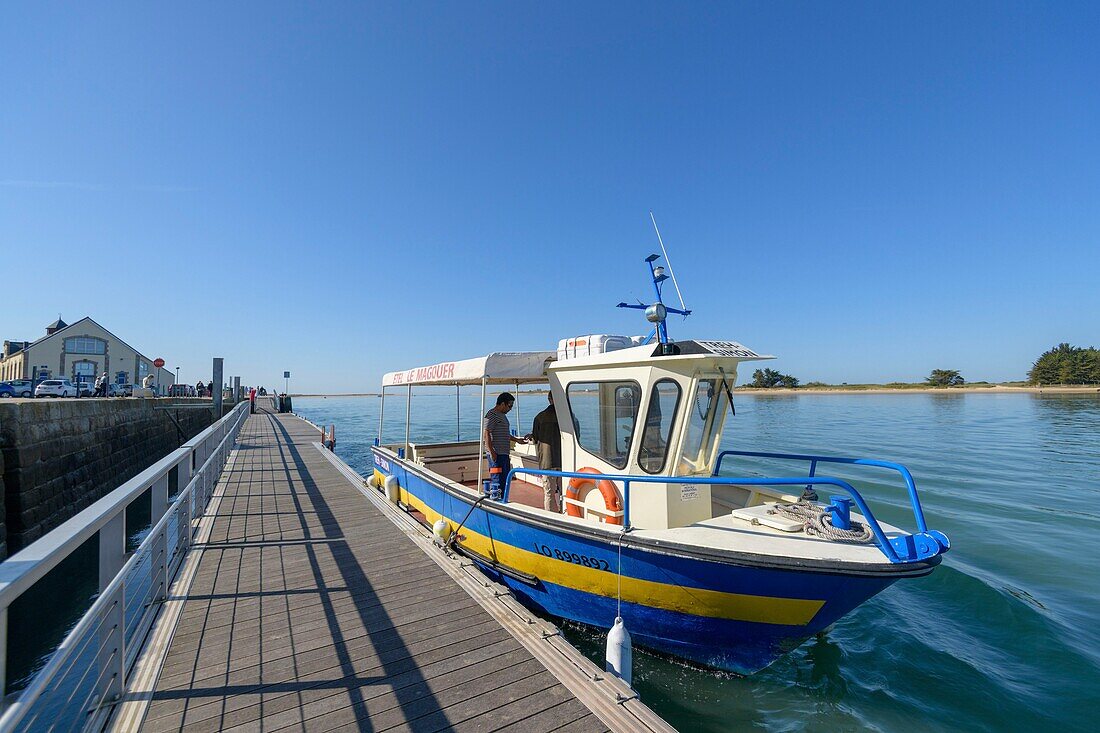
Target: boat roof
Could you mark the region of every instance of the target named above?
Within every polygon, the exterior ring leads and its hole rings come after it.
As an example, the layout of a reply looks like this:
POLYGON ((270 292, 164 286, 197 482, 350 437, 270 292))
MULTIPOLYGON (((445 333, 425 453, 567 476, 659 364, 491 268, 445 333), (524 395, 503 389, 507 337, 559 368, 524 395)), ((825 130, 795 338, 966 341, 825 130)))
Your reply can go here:
POLYGON ((659 345, 652 344, 556 361, 557 352, 549 351, 527 352, 496 352, 470 359, 450 361, 388 373, 383 376, 382 387, 407 386, 424 386, 479 385, 483 382, 493 385, 510 385, 547 382, 550 367, 564 370, 597 366, 632 365, 650 365, 681 360, 717 360, 728 363, 773 359, 771 355, 760 355, 737 342, 727 341, 688 341, 675 342, 673 352, 669 354, 660 353, 659 345))
POLYGON ((634 366, 643 365, 654 366, 680 361, 714 361, 733 365, 745 361, 771 360, 777 357, 759 354, 737 342, 725 341, 684 340, 670 343, 669 353, 662 353, 661 344, 650 344, 558 360, 551 367, 554 371, 609 366, 634 366))
POLYGON ((534 352, 496 352, 470 359, 442 362, 427 366, 387 373, 383 376, 382 387, 414 385, 480 385, 483 381, 487 384, 517 384, 546 381, 547 364, 555 359, 557 352, 547 351, 534 352))

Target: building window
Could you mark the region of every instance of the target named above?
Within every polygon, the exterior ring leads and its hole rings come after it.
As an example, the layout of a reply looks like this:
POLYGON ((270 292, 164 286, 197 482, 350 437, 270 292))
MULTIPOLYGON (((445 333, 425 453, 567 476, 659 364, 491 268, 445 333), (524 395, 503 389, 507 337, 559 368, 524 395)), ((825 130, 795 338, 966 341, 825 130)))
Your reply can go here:
POLYGON ((632 438, 640 407, 641 390, 637 382, 590 382, 570 384, 566 391, 578 444, 586 451, 621 470, 627 464, 632 438))
POLYGON ((73 382, 94 382, 96 374, 96 363, 89 361, 78 361, 73 363, 73 382))
POLYGON ((116 372, 116 384, 121 385, 127 384, 127 379, 128 373, 123 371, 116 372))
POLYGON ((138 377, 139 381, 148 375, 150 369, 150 365, 146 362, 139 360, 138 371, 138 377))
POLYGON ((65 339, 64 346, 66 353, 75 354, 88 354, 101 355, 105 354, 106 348, 106 342, 101 339, 90 337, 71 337, 65 339))
POLYGON ((681 395, 681 389, 677 382, 671 379, 661 379, 654 385, 644 424, 638 461, 643 471, 653 474, 659 473, 664 467, 667 454, 673 425, 681 395))

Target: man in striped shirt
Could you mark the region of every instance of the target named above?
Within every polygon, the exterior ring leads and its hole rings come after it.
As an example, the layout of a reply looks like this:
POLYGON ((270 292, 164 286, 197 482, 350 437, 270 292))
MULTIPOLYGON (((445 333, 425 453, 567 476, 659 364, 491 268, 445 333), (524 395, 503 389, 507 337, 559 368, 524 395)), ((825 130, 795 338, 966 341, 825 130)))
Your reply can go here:
POLYGON ((505 479, 510 469, 510 449, 512 441, 522 443, 526 441, 511 435, 510 424, 506 415, 514 407, 515 397, 507 392, 499 394, 495 407, 485 414, 483 424, 483 438, 489 463, 489 498, 499 501, 505 479))

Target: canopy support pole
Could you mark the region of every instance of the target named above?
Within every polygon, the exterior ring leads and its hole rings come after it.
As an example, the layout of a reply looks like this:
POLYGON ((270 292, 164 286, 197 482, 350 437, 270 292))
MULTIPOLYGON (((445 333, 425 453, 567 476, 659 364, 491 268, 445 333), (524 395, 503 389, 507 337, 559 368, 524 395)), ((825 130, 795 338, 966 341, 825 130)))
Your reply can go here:
POLYGON ((385 386, 382 387, 379 421, 378 436, 378 444, 382 446, 382 438, 384 409, 385 393, 385 386))
POLYGON ((456 442, 460 442, 460 387, 457 383, 456 386, 456 442))
MULTIPOLYGON (((478 495, 481 495, 483 488, 483 477, 484 455, 485 450, 484 437, 485 432, 484 425, 484 417, 479 424, 479 440, 478 463, 478 479, 476 488, 478 495)), ((483 375, 481 382, 481 410, 480 415, 484 416, 485 412, 486 394, 486 379, 483 375)))
POLYGON ((520 391, 520 385, 518 381, 515 383, 516 395, 515 393, 516 399, 515 405, 516 413, 516 432, 517 436, 523 435, 522 429, 520 405, 519 397, 520 391))
POLYGON ((411 458, 409 454, 410 432, 411 414, 411 402, 412 386, 411 382, 408 386, 407 398, 406 415, 405 444, 405 454, 406 460, 410 460, 411 458))

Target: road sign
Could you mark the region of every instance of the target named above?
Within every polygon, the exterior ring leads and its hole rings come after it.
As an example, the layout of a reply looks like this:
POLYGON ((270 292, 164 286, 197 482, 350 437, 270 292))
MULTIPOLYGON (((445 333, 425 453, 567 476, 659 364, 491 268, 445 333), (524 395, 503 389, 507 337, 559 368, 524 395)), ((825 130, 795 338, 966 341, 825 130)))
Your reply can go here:
POLYGON ((284 371, 284 379, 289 379, 291 375, 291 372, 289 371, 284 371))
POLYGON ((154 360, 153 365, 157 368, 161 368, 166 364, 165 360, 161 358, 158 358, 154 360))

